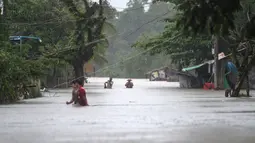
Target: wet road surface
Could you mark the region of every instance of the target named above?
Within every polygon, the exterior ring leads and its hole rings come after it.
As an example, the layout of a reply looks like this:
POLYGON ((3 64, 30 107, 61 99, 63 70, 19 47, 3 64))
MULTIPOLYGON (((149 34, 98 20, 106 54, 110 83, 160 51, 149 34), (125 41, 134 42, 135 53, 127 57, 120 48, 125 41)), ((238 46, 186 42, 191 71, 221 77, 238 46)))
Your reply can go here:
MULTIPOLYGON (((89 79, 91 83, 86 84, 87 96, 90 106, 88 107, 75 107, 71 105, 65 105, 65 101, 70 100, 71 96, 71 89, 51 90, 58 93, 53 97, 45 97, 23 101, 22 103, 11 105, 0 105, 0 143, 98 143, 114 143, 118 142, 125 143, 255 143, 255 98, 224 98, 222 91, 187 90, 178 89, 178 83, 156 82, 149 82, 145 80, 134 80, 134 89, 124 89, 125 79, 115 79, 113 89, 103 89, 103 82, 107 79, 95 78, 89 79)), ((44 96, 54 95, 51 93, 44 96)))

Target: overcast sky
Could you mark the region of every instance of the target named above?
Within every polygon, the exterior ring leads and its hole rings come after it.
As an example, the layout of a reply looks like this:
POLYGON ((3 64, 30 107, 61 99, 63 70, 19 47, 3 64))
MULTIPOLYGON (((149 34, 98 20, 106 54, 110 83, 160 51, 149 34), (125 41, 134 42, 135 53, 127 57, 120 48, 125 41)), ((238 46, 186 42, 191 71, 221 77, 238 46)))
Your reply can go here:
MULTIPOLYGON (((108 0, 108 2, 111 2, 109 3, 119 11, 121 11, 128 6, 126 6, 126 5, 129 0, 108 0)), ((100 0, 91 0, 93 1, 97 1, 97 2, 100 0)))
POLYGON ((126 8, 126 5, 129 0, 109 0, 109 1, 113 7, 114 7, 118 10, 123 10, 123 8, 126 8))

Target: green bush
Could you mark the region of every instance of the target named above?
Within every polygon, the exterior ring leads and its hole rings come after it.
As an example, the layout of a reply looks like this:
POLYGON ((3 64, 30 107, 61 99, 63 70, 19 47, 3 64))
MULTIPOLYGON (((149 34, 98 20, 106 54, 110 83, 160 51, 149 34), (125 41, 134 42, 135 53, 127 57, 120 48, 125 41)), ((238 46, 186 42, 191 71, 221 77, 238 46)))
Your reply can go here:
MULTIPOLYGON (((19 85, 29 85, 33 84, 31 79, 39 79, 40 76, 44 74, 43 65, 42 59, 32 60, 26 60, 24 55, 21 56, 19 55, 24 53, 17 52, 17 47, 7 44, 2 48, 0 50, 0 66, 1 64, 0 71, 0 104, 13 102, 19 99, 18 95, 22 94, 20 90, 16 90, 19 85)), ((27 48, 25 45, 22 49, 26 54, 27 48)), ((40 94, 34 90, 36 89, 31 89, 34 91, 29 94, 33 93, 40 94)), ((31 95, 32 97, 37 95, 31 95)))

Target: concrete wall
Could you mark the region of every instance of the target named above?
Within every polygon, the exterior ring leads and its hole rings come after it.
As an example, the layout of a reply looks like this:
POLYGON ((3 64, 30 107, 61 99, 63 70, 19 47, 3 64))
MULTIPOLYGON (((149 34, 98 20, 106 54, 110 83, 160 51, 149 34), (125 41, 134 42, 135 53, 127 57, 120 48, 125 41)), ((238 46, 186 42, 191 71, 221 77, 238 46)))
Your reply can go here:
POLYGON ((29 92, 29 96, 24 98, 32 98, 41 97, 42 95, 40 91, 41 86, 40 81, 39 79, 36 80, 31 80, 31 85, 35 85, 35 87, 30 87, 28 88, 29 92))

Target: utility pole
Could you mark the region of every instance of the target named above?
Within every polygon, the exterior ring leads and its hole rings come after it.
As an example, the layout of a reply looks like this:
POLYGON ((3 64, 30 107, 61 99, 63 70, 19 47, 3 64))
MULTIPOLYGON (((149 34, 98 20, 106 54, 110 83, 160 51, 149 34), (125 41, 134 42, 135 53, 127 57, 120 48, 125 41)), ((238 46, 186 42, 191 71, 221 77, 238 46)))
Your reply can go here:
POLYGON ((0 15, 3 15, 3 0, 0 0, 0 12, 1 10, 0 15))
POLYGON ((219 76, 219 62, 218 58, 219 50, 219 36, 213 36, 214 45, 213 43, 214 49, 214 85, 215 89, 218 89, 219 87, 219 80, 218 82, 219 76))
POLYGON ((7 14, 8 0, 0 0, 0 21, 2 24, 0 26, 1 34, 0 32, 1 40, 6 41, 10 40, 9 39, 8 32, 8 26, 6 18, 7 20, 7 14))
MULTIPOLYGON (((0 0, 0 23, 3 23, 3 2, 4 1, 0 0)), ((2 31, 4 31, 3 24, 1 24, 0 27, 0 41, 3 41, 4 37, 3 39, 4 32, 2 31)))

